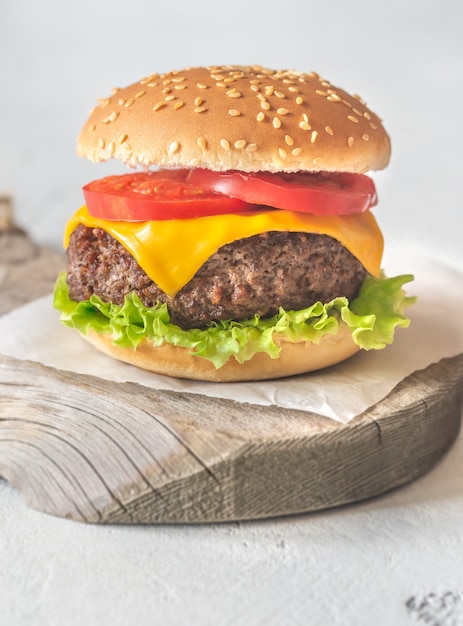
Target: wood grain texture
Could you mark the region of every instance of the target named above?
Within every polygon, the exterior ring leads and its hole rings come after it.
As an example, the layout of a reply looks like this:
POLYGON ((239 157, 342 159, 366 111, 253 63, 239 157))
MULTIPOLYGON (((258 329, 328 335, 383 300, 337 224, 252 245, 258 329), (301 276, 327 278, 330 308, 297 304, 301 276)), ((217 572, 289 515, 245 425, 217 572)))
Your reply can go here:
MULTIPOLYGON (((0 356, 0 475, 17 488, 29 505, 41 511, 85 522, 126 523, 206 522, 263 518, 322 509, 366 499, 397 487, 427 472, 446 452, 459 432, 462 405, 463 355, 434 364, 402 381, 387 398, 345 425, 311 413, 245 404, 190 394, 151 390, 133 383, 117 384, 94 377, 62 372, 37 364, 0 356)), ((56 252, 32 245, 22 233, 5 231, 0 234, 0 277, 4 310, 50 289, 63 258, 56 252)))
POLYGON ((40 246, 31 241, 23 231, 15 226, 12 220, 12 211, 11 200, 5 196, 0 196, 0 315, 50 292, 56 279, 59 268, 64 266, 64 254, 46 246, 40 246))
POLYGON ((282 515, 330 507, 371 497, 407 482, 431 468, 450 446, 458 432, 460 421, 463 356, 433 365, 403 381, 388 398, 346 426, 316 415, 270 407, 248 406, 219 399, 174 392, 153 391, 131 383, 119 385, 96 378, 55 371, 43 366, 7 358, 1 360, 0 381, 3 390, 0 412, 0 474, 20 490, 29 505, 50 513, 84 521, 101 522, 197 522, 244 519, 282 515))

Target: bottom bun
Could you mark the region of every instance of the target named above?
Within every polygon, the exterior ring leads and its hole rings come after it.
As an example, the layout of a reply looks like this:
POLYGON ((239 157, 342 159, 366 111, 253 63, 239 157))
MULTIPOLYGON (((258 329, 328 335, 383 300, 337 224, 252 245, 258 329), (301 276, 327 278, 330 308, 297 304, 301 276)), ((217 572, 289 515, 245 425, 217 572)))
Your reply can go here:
POLYGON ((84 337, 100 351, 116 359, 149 371, 178 378, 216 382, 248 381, 280 378, 321 369, 340 362, 351 356, 359 350, 346 326, 341 323, 337 335, 325 335, 318 344, 307 342, 292 342, 283 335, 274 335, 274 342, 281 347, 280 357, 273 359, 266 353, 257 353, 250 359, 241 364, 232 357, 224 366, 218 369, 207 359, 193 356, 188 349, 165 343, 160 346, 156 346, 147 340, 140 343, 137 349, 123 348, 113 343, 111 336, 97 333, 92 331, 84 337))

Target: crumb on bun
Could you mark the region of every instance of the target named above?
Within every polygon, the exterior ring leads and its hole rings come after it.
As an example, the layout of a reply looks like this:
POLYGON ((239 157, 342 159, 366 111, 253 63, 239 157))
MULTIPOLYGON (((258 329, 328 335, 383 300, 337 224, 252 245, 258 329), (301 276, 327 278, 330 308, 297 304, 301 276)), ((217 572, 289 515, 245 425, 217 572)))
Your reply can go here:
POLYGON ((101 99, 90 115, 78 139, 78 154, 97 162, 115 158, 130 165, 191 168, 198 167, 219 171, 234 169, 249 172, 339 171, 359 173, 385 168, 390 159, 390 141, 381 121, 360 99, 333 85, 315 73, 308 74, 287 70, 278 71, 257 66, 214 66, 188 68, 163 74, 153 74, 123 89, 114 89, 110 97, 101 99))

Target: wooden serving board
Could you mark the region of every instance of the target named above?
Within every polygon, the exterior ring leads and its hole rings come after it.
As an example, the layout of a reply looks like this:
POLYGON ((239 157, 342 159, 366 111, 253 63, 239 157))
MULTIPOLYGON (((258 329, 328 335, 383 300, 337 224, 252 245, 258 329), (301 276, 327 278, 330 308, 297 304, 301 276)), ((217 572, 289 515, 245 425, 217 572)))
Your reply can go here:
MULTIPOLYGON (((312 413, 240 403, 191 394, 151 390, 133 383, 117 384, 90 376, 78 375, 0 355, 0 475, 18 489, 30 506, 51 514, 85 522, 122 523, 209 522, 263 518, 317 510, 371 498, 413 480, 434 466, 454 442, 460 428, 463 388, 463 354, 432 365, 407 377, 383 400, 345 425, 312 413)), ((63 259, 59 253, 33 244, 7 220, 0 235, 0 269, 1 313, 50 291, 63 259)))

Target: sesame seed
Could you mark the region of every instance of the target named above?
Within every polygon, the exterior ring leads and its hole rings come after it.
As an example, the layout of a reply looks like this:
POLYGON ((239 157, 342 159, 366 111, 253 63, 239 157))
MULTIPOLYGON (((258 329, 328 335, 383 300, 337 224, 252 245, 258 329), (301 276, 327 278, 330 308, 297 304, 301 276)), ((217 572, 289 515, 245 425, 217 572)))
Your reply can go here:
POLYGON ((285 108, 281 107, 282 108, 278 108, 277 113, 280 115, 287 115, 289 112, 289 110, 285 108))
POLYGON ((158 78, 159 78, 159 75, 157 74, 152 74, 140 80, 140 84, 145 85, 143 84, 147 84, 152 81, 153 81, 158 78))
POLYGON ((170 87, 166 87, 162 89, 162 93, 166 94, 170 94, 172 90, 170 87))
POLYGON ((246 148, 246 152, 253 152, 257 150, 257 145, 254 143, 250 143, 246 148))
POLYGON ((370 114, 366 111, 363 114, 363 116, 366 118, 364 119, 370 120, 371 118, 370 114))
POLYGON ((179 90, 183 90, 187 88, 187 85, 183 84, 176 84, 174 87, 174 89, 179 90))
POLYGON ((235 82, 235 78, 232 76, 226 78, 222 81, 225 83, 230 83, 235 82))
POLYGON ((179 101, 174 104, 174 109, 177 110, 184 106, 185 103, 183 101, 179 101))
POLYGON ((164 100, 167 102, 169 102, 176 99, 176 96, 172 95, 167 95, 169 96, 166 96, 164 100))
POLYGON ((372 122, 370 122, 369 125, 373 130, 377 130, 378 128, 378 126, 372 122))
POLYGON ((205 150, 207 149, 207 143, 205 138, 201 136, 197 139, 198 146, 202 149, 205 150))
POLYGON ((288 146, 293 146, 294 144, 294 139, 289 135, 285 135, 285 141, 288 146))
POLYGON ((299 123, 299 127, 303 130, 309 131, 312 128, 309 123, 303 121, 299 123))
POLYGON ((96 125, 92 125, 89 129, 90 132, 92 132, 96 130, 96 125))
POLYGON ((358 123, 358 119, 354 116, 352 115, 348 115, 347 118, 351 121, 355 123, 358 123))
POLYGON ((332 136, 333 136, 334 133, 332 128, 330 126, 326 126, 325 129, 326 133, 332 136))
POLYGON ((314 144, 317 138, 318 134, 318 132, 316 131, 312 131, 311 136, 311 143, 314 144))
POLYGON ((146 92, 143 90, 138 91, 135 95, 134 98, 137 99, 143 96, 146 92))
POLYGON ((220 142, 221 147, 225 150, 228 151, 230 150, 230 143, 225 139, 221 139, 220 142))
POLYGON ((99 148, 104 149, 105 145, 105 141, 101 138, 98 139, 98 144, 97 144, 99 148))
POLYGON ((261 93, 259 93, 257 97, 262 101, 267 101, 266 96, 261 93))
POLYGON ((203 98, 199 97, 196 97, 194 102, 196 107, 199 107, 203 102, 204 101, 203 98))
POLYGON ((197 87, 200 89, 207 89, 209 88, 208 85, 207 85, 203 83, 197 83, 197 87))
POLYGON ((114 142, 111 141, 108 145, 108 149, 111 156, 113 156, 115 151, 115 146, 114 142))
POLYGON ((367 141, 369 140, 369 135, 367 133, 363 133, 365 134, 362 134, 362 140, 367 141))
POLYGON ((150 82, 146 83, 146 86, 151 88, 154 87, 158 86, 160 84, 157 82, 150 82))
POLYGON ((197 106, 199 107, 195 107, 194 110, 195 113, 201 113, 207 110, 205 106, 197 106))
POLYGON ((352 104, 348 101, 346 100, 342 100, 342 103, 350 108, 352 108, 352 104))
POLYGON ((237 98, 241 97, 242 94, 241 93, 237 91, 233 91, 232 93, 227 93, 227 95, 231 98, 237 98))
POLYGON ((328 101, 335 102, 340 102, 341 100, 341 99, 335 92, 331 92, 329 96, 327 98, 328 101))
POLYGON ((238 149, 241 149, 245 147, 247 142, 244 140, 238 140, 234 142, 234 147, 238 149))
POLYGON ((161 109, 162 107, 166 106, 165 102, 161 101, 160 101, 153 107, 153 111, 157 111, 161 109))
POLYGON ((131 150, 131 145, 125 141, 124 143, 123 141, 122 147, 127 150, 131 150))
POLYGON ((259 122, 264 120, 265 118, 265 114, 263 112, 259 112, 256 117, 256 120, 259 121, 259 122))
POLYGON ((289 88, 288 86, 288 90, 293 93, 299 93, 299 89, 298 88, 294 86, 290 86, 289 88))
POLYGON ((126 134, 124 134, 120 136, 118 142, 121 144, 123 144, 126 140, 128 137, 128 135, 126 134))
POLYGON ((296 99, 296 104, 300 105, 303 104, 304 101, 302 97, 298 96, 296 99))
POLYGON ((172 82, 177 83, 183 82, 185 79, 185 77, 183 76, 177 76, 173 78, 172 77, 172 82))
POLYGON ((171 84, 171 80, 169 79, 165 79, 162 84, 164 85, 168 85, 171 84))
POLYGON ((287 153, 285 149, 281 148, 279 148, 279 154, 280 156, 283 160, 287 158, 287 153))
POLYGON ((116 120, 119 114, 115 111, 114 110, 111 114, 101 121, 106 124, 112 122, 116 120))
POLYGON ((269 110, 270 108, 270 104, 266 101, 262 101, 261 103, 261 107, 265 110, 269 110))
POLYGON ((301 116, 303 117, 303 121, 306 123, 309 123, 308 115, 305 113, 301 116))
POLYGON ((121 97, 118 101, 118 103, 121 107, 122 106, 125 104, 126 100, 122 98, 121 97))
POLYGON ((134 98, 130 98, 129 101, 128 99, 124 106, 127 108, 128 108, 135 102, 134 98))
POLYGON ((169 153, 172 154, 178 151, 180 146, 179 147, 179 143, 176 141, 172 142, 171 142, 168 149, 169 153))
POLYGON ((363 113, 356 108, 354 108, 352 109, 355 114, 361 117, 362 117, 363 113))
POLYGON ((291 153, 293 156, 297 156, 301 154, 302 150, 302 148, 300 147, 296 148, 294 148, 291 153))
POLYGON ((239 110, 235 109, 231 109, 228 111, 229 115, 234 116, 236 117, 241 115, 241 112, 239 110))
POLYGON ((329 95, 326 91, 319 90, 315 90, 315 93, 318 95, 324 96, 325 97, 329 95))
POLYGON ((277 129, 281 127, 281 121, 278 117, 274 117, 272 122, 273 126, 273 127, 277 129))
POLYGON ((347 141, 349 147, 352 147, 354 143, 354 139, 351 135, 348 139, 348 143, 347 141))
POLYGON ((268 86, 266 87, 265 88, 265 93, 268 97, 269 96, 273 95, 274 91, 274 87, 272 86, 268 86))
POLYGON ((250 82, 251 85, 256 85, 260 84, 261 81, 256 79, 251 79, 250 82))
POLYGON ((315 157, 312 162, 313 162, 314 165, 318 165, 322 163, 323 161, 322 157, 315 157))
POLYGON ((252 85, 251 84, 250 89, 255 92, 259 92, 259 87, 256 85, 252 85))
POLYGON ((283 92, 275 90, 274 93, 274 95, 281 99, 286 98, 285 94, 283 92))

